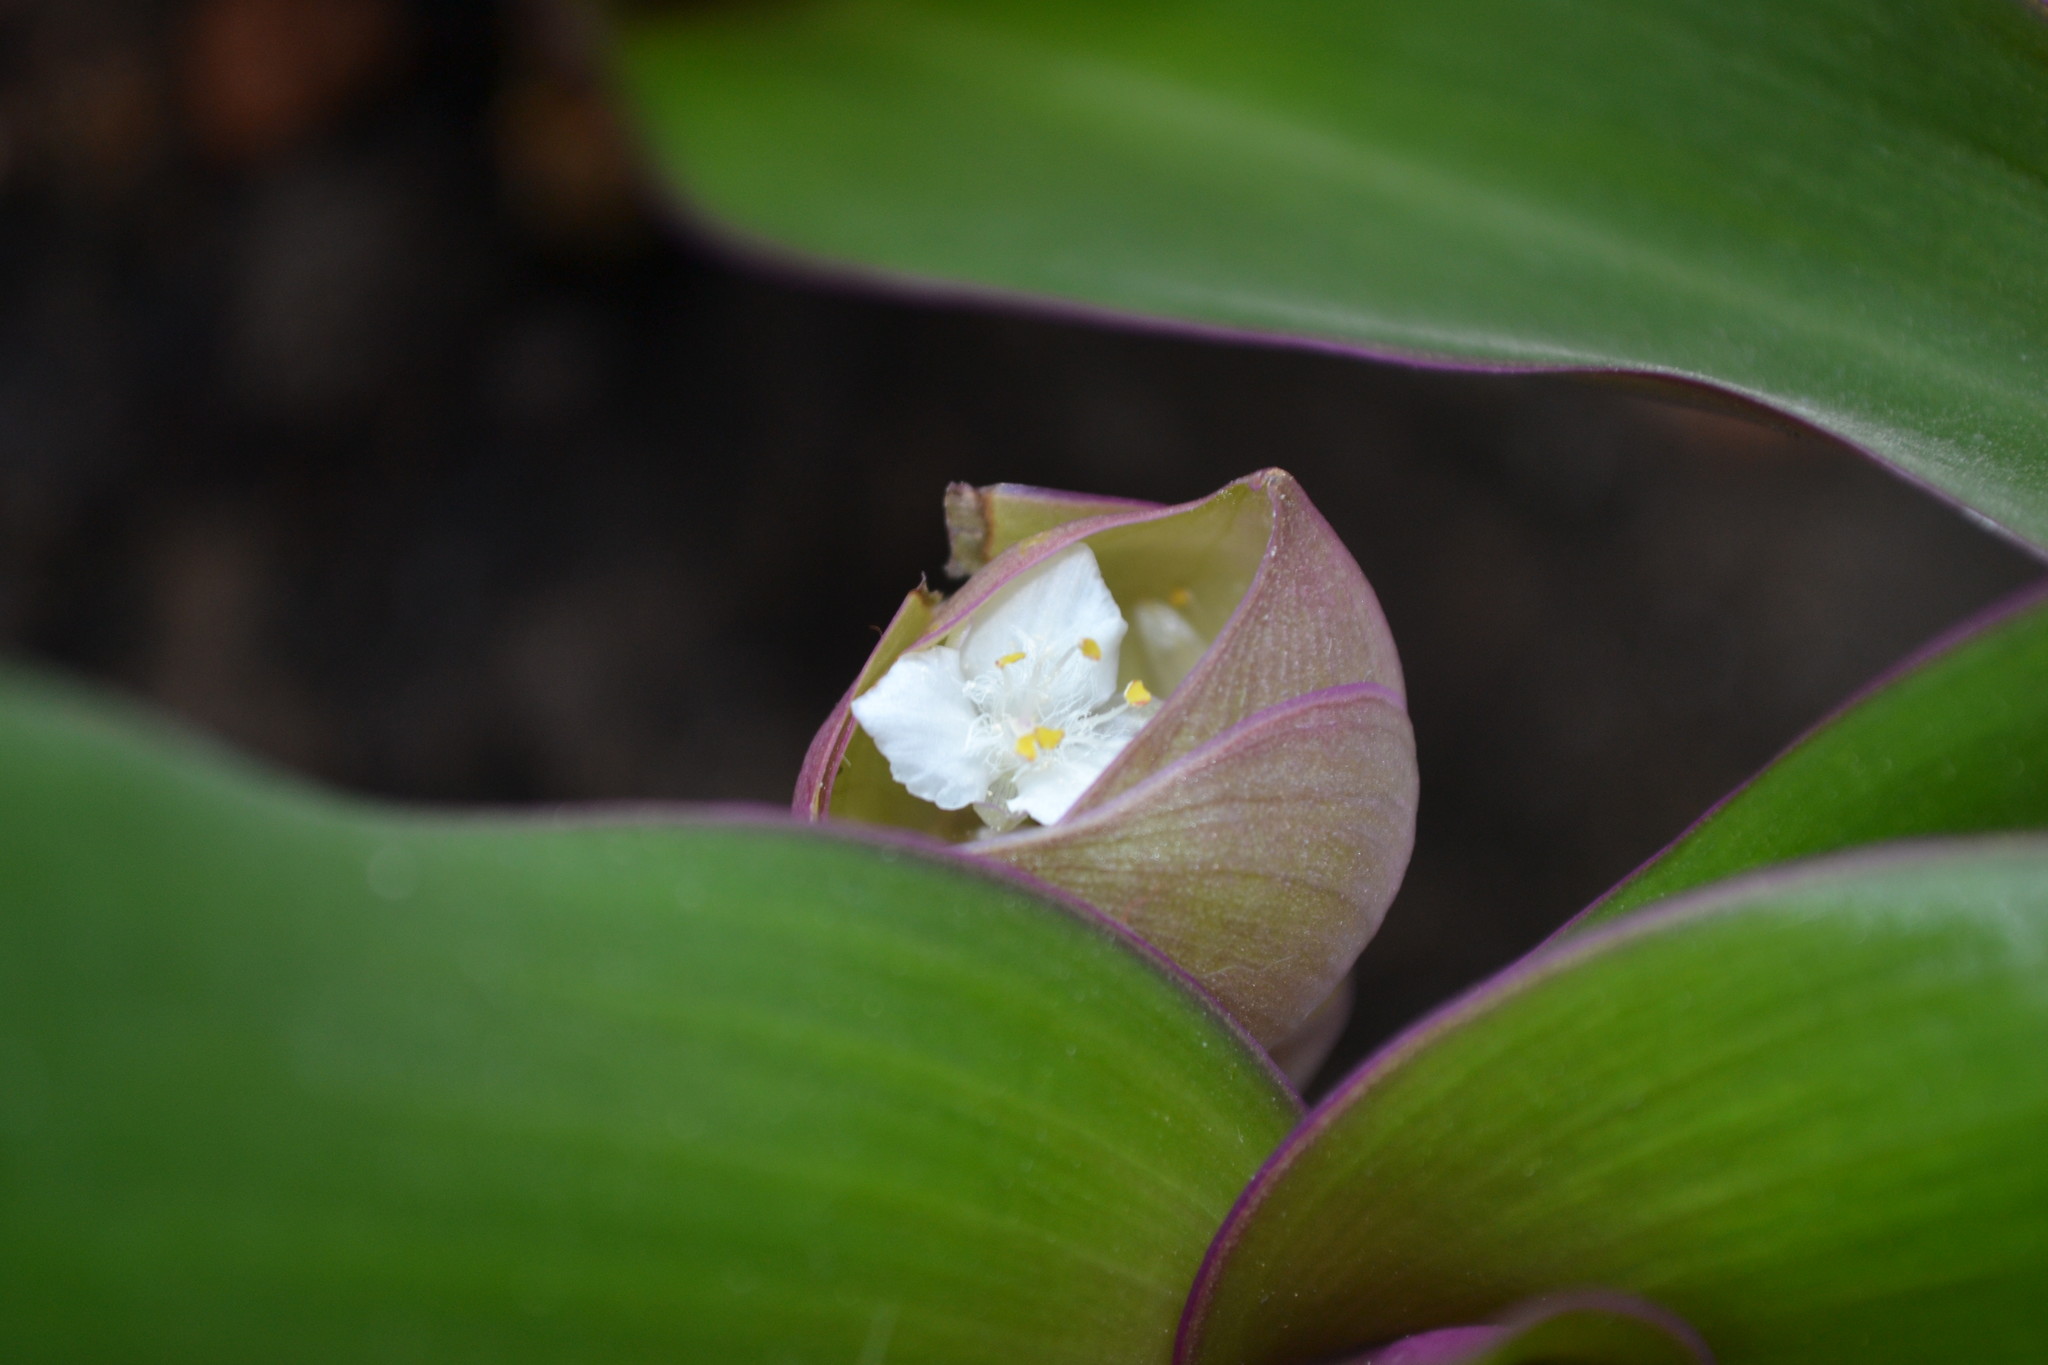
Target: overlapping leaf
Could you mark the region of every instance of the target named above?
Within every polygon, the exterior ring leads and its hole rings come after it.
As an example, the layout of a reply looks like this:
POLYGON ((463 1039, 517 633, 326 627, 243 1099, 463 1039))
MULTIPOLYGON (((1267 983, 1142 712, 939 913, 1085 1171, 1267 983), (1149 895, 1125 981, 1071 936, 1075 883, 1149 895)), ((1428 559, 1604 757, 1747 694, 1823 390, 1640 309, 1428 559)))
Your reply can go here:
POLYGON ((2048 599, 2035 596, 1983 622, 1875 687, 1815 729, 1570 927, 1573 934, 1669 895, 1762 866, 1888 839, 2048 827, 2048 599))
POLYGON ((623 88, 658 161, 693 201, 733 229, 810 257, 885 274, 1189 323, 1468 363, 1635 370, 1704 380, 1754 398, 1862 445, 2036 543, 2048 542, 2048 24, 2030 0, 1554 0, 1209 0, 792 0, 737 6, 635 6, 621 23, 623 88))
POLYGON ((1295 1118, 1295 1107, 1239 1030, 1103 921, 944 858, 765 821, 451 819, 350 807, 247 775, 17 678, 0 688, 0 1359, 31 1361, 608 1360, 889 1362, 1162 1360, 1200 1253, 1242 1184, 1295 1118))
POLYGON ((1186 1362, 1301 1363, 1426 1331, 1488 1321, 1530 1296, 1593 1285, 1639 1296, 1679 1315, 1727 1365, 1914 1365, 1933 1358, 2013 1365, 2048 1358, 2048 1143, 2048 837, 2013 837, 1891 847, 1758 875, 1666 903, 1528 961, 1396 1042, 1324 1104, 1254 1185, 1214 1250, 1184 1338, 1186 1362))

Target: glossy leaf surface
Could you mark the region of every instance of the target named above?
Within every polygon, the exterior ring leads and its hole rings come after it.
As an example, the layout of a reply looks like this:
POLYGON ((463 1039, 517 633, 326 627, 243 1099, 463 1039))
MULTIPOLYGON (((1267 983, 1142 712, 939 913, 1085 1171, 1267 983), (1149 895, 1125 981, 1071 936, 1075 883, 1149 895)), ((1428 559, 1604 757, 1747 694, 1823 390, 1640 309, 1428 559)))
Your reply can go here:
POLYGON ((2048 599, 2037 598, 1992 619, 1884 681, 1815 729, 1569 927, 1573 934, 1669 895, 1765 865, 1890 839, 2048 827, 2048 599))
POLYGON ((0 686, 0 1357, 8 1361, 1041 1361, 1162 1360, 1201 1252, 1246 1178, 1295 1119, 1295 1105, 1221 1013, 1103 922, 985 870, 782 821, 457 819, 379 811, 312 796, 17 678, 0 686))
POLYGON ((717 222, 810 259, 938 285, 1458 363, 1641 371, 1704 380, 1769 404, 1869 449, 2038 544, 2048 543, 2048 23, 2029 0, 1556 0, 1207 0, 790 0, 752 5, 637 6, 621 22, 621 86, 658 163, 717 222))
POLYGON ((1255 1184, 1221 1236, 1192 1309, 1185 1360, 1250 1365, 1314 1361, 1418 1333, 1489 1321, 1526 1297, 1598 1286, 1653 1301, 1690 1324, 1724 1365, 1914 1365, 1933 1358, 2010 1365, 2048 1358, 2048 1143, 2048 838, 2014 837, 1905 846, 1799 865, 1673 901, 1524 962, 1398 1040, 1325 1102, 1255 1184))

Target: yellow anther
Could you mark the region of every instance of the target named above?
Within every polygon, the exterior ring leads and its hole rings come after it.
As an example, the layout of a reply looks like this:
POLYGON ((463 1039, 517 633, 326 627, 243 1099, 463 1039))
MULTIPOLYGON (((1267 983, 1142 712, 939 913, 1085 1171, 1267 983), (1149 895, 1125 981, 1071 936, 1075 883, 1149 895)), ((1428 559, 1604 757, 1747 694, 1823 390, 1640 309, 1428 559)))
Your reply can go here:
POLYGON ((1005 668, 1011 665, 1024 660, 1027 656, 1025 651, 1016 651, 1000 657, 995 661, 998 668, 1005 668))
POLYGON ((1169 605, 1177 609, 1185 608, 1192 602, 1192 593, 1187 587, 1178 587, 1169 592, 1167 599, 1169 605))
POLYGON ((1018 737, 1015 743, 1015 752, 1027 762, 1035 761, 1039 753, 1039 745, 1034 733, 1027 733, 1018 737))
POLYGON ((1131 706, 1140 707, 1148 705, 1154 698, 1142 680, 1134 678, 1126 687, 1123 694, 1126 702, 1131 706))
POLYGON ((1064 738, 1064 730, 1037 725, 1032 732, 1039 748, 1046 751, 1056 749, 1064 738))
POLYGON ((1102 656, 1101 649, 1097 641, 1092 638, 1085 637, 1080 640, 1079 650, 1082 655, 1092 661, 1099 661, 1102 656))

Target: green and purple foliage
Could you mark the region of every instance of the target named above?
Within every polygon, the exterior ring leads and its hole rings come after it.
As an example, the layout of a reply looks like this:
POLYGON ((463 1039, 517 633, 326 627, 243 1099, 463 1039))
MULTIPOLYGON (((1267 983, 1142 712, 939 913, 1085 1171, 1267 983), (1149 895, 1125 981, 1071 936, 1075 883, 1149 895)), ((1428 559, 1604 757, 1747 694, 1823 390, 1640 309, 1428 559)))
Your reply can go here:
MULTIPOLYGON (((10 1360, 375 1360, 1482 1365, 1808 1365, 2048 1359, 2048 603, 2029 596, 1965 627, 1846 705, 1531 955, 1397 1036, 1308 1112, 1268 1053, 1295 1046, 1395 892, 1413 828, 1416 770, 1399 667, 1369 587, 1290 479, 1271 471, 1179 509, 997 486, 950 497, 960 594, 914 593, 812 748, 791 814, 714 810, 546 819, 433 815, 342 800, 246 767, 94 699, 22 676, 0 678, 0 1355, 10 1360), (1182 613, 1051 642, 1102 667, 1086 694, 987 693, 1029 649, 955 668, 955 689, 903 694, 1003 729, 986 771, 927 783, 866 696, 907 658, 954 667, 1026 587, 1086 547, 1099 569, 1068 592, 1182 613), (1069 732, 1072 791, 1017 823, 1069 732), (1200 662, 1165 666, 1184 627, 1200 662)), ((1448 365, 1606 370, 1713 388, 1847 440, 2036 548, 2048 524, 2048 18, 2024 0, 1567 2, 795 0, 623 10, 615 31, 621 101, 697 215, 755 251, 913 287, 1448 365)))

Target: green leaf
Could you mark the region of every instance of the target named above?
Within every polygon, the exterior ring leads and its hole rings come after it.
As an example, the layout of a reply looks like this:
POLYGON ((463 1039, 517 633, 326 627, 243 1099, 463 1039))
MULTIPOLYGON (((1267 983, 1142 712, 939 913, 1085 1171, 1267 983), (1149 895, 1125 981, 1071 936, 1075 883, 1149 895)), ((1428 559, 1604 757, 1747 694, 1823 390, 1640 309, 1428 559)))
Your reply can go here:
POLYGON ((1760 866, 1880 841, 1923 835, 1984 832, 2048 827, 2048 599, 2036 596, 1932 650, 1825 721, 1570 926, 1573 934, 1664 897, 1760 866))
POLYGON ((1915 1365, 1932 1359, 2011 1365, 2048 1359, 2048 1141, 2048 839, 2011 837, 1899 846, 1777 870, 1658 907, 1527 960, 1393 1043, 1320 1108, 1242 1199, 1197 1287, 1184 1360, 1249 1365, 1305 1361, 1432 1329, 1487 1321, 1526 1297, 1593 1286, 1639 1296, 1680 1316, 1727 1365, 1915 1365))
POLYGON ((1863 446, 2037 544, 2048 540, 2048 22, 2028 0, 1379 0, 1125 0, 818 0, 629 11, 621 26, 620 83, 659 167, 730 229, 812 259, 953 287, 1450 362, 1644 372, 1705 381, 1761 401, 1863 446))
POLYGON ((353 806, 247 773, 18 678, 0 682, 0 1357, 10 1361, 1028 1361, 1164 1360, 1187 1284, 1230 1200, 1295 1118, 1294 1104, 1234 1026, 1106 922, 942 855, 801 828, 777 817, 458 818, 353 806))

